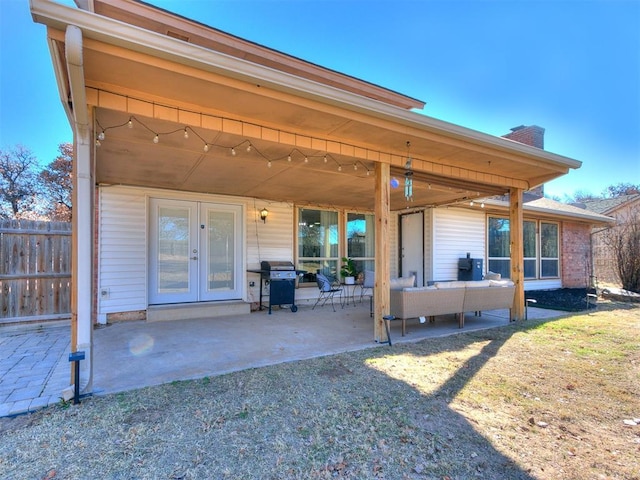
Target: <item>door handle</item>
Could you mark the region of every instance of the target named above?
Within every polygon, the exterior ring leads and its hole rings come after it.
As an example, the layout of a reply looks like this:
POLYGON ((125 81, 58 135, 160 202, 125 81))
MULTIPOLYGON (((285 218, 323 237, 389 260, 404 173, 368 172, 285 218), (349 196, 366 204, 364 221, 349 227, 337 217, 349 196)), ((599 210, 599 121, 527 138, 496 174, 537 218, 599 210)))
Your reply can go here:
POLYGON ((194 256, 190 258, 193 260, 197 260, 197 256, 194 256))

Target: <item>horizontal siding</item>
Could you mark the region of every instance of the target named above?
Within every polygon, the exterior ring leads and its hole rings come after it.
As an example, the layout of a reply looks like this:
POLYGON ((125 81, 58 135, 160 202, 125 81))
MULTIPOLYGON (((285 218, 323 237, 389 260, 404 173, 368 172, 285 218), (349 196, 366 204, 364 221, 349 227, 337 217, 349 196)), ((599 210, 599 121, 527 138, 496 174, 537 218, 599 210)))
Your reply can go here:
POLYGON ((432 227, 433 221, 434 209, 429 209, 424 212, 424 239, 425 265, 424 269, 425 279, 427 282, 434 278, 434 259, 435 255, 433 253, 433 232, 432 227))
POLYGON ((292 205, 285 203, 269 203, 265 205, 259 203, 248 205, 246 222, 247 240, 247 268, 259 268, 261 260, 293 261, 294 212, 292 205), (264 223, 259 217, 259 211, 263 208, 267 208, 269 215, 264 223))
POLYGON ((143 190, 121 187, 100 188, 99 227, 98 304, 98 314, 102 318, 108 313, 144 310, 147 305, 147 276, 146 272, 147 252, 146 238, 147 224, 146 194, 143 190), (110 292, 106 298, 102 298, 100 293, 105 288, 110 292))
MULTIPOLYGON (((481 211, 451 208, 440 208, 434 210, 433 229, 434 246, 433 279, 437 281, 458 279, 458 259, 464 257, 470 252, 471 258, 480 258, 485 259, 486 244, 485 225, 485 214, 481 211)), ((482 266, 486 272, 486 265, 482 266)))
MULTIPOLYGON (((247 253, 246 263, 248 269, 259 269, 262 260, 285 261, 293 261, 294 213, 294 209, 292 205, 285 203, 261 202, 257 200, 247 199, 246 237, 247 253), (265 207, 269 212, 265 223, 260 219, 259 212, 265 207)), ((245 300, 255 303, 259 302, 260 288, 261 281, 260 276, 250 273, 247 277, 247 294, 245 300), (254 287, 250 286, 250 282, 254 282, 254 287)), ((268 286, 263 291, 263 301, 268 302, 268 286)))
POLYGON ((400 269, 399 246, 398 241, 399 233, 398 235, 399 225, 399 215, 391 215, 389 225, 389 238, 388 240, 390 248, 390 278, 397 278, 400 269))

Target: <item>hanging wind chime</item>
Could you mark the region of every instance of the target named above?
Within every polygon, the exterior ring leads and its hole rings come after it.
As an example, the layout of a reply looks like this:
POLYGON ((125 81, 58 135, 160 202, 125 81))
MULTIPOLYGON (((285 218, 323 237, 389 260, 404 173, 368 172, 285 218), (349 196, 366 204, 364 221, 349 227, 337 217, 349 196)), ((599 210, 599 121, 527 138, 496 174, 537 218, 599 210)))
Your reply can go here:
POLYGON ((408 141, 406 142, 407 148, 407 159, 405 165, 405 178, 404 189, 405 197, 407 201, 413 201, 413 182, 412 175, 413 177, 412 164, 412 159, 410 155, 410 142, 408 141))

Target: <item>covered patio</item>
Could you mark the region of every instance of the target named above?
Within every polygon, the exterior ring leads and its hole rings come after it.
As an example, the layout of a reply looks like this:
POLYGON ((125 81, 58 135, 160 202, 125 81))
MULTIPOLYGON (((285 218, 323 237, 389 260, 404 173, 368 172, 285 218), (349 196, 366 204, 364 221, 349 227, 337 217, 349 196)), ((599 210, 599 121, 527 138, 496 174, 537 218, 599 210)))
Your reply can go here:
MULTIPOLYGON (((295 209, 308 206, 340 208, 340 215, 347 211, 365 212, 375 218, 375 277, 373 321, 365 308, 365 343, 386 340, 383 316, 389 313, 393 213, 413 208, 438 208, 492 195, 510 194, 511 277, 517 287, 512 319, 524 319, 522 192, 580 167, 580 162, 513 141, 477 132, 420 114, 424 102, 247 41, 152 6, 131 0, 77 0, 77 9, 48 0, 30 0, 33 20, 47 26, 47 35, 62 102, 74 131, 72 350, 87 351, 86 378, 115 364, 122 373, 129 362, 115 360, 115 352, 105 359, 99 353, 102 331, 92 332, 97 318, 105 320, 108 312, 145 315, 153 300, 152 270, 150 197, 170 196, 173 203, 190 201, 198 210, 203 203, 234 203, 238 213, 235 251, 241 252, 234 264, 235 291, 225 299, 248 305, 250 294, 245 268, 256 268, 266 250, 298 262, 295 209), (285 241, 266 230, 262 246, 241 235, 244 227, 266 202, 279 203, 285 241), (104 227, 112 219, 123 219, 111 224, 110 238, 103 237, 104 227)), ((199 260, 200 251, 189 246, 186 261, 199 260)), ((196 342, 196 324, 183 344, 196 342)), ((126 328, 117 324, 103 331, 126 328)))

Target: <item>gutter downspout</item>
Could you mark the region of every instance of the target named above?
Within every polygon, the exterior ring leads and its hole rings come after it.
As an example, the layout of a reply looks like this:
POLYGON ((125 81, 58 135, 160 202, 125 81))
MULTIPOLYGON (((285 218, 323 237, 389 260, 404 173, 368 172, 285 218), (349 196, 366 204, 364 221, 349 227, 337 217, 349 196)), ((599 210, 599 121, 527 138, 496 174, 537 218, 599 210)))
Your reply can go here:
MULTIPOLYGON (((92 234, 93 186, 91 166, 92 143, 92 130, 86 96, 83 60, 83 34, 81 29, 73 24, 66 27, 65 40, 65 56, 70 88, 70 107, 72 114, 72 128, 74 135, 72 240, 71 352, 85 351, 85 360, 81 363, 80 380, 82 393, 89 393, 92 389, 92 348, 93 344, 92 331, 92 289, 92 234)), ((72 383, 76 384, 75 372, 71 370, 72 383)))

